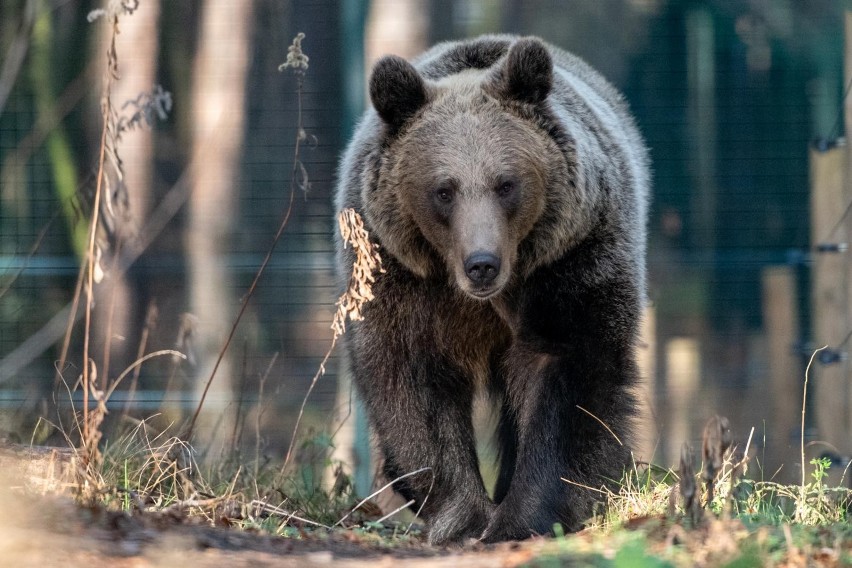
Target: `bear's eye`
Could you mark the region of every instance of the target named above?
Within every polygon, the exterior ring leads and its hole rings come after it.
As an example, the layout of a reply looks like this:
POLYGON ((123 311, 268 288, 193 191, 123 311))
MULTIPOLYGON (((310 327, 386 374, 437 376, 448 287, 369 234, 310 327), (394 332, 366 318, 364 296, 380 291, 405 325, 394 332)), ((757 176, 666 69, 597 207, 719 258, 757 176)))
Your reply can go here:
POLYGON ((437 189, 435 195, 437 200, 441 203, 447 204, 451 202, 453 198, 452 191, 448 188, 442 187, 437 189))
POLYGON ((432 191, 432 208, 437 219, 444 224, 448 223, 453 209, 454 193, 453 186, 442 184, 432 191))
POLYGON ((511 181, 502 181, 497 187, 496 191, 499 197, 506 197, 513 193, 515 189, 515 184, 511 181))

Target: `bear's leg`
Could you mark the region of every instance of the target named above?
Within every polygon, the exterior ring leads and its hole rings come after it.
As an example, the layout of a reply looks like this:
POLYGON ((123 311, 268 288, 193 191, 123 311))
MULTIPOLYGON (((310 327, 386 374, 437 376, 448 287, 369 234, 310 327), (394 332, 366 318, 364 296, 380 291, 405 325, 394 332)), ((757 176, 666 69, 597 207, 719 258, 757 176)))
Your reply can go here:
MULTIPOLYGON (((511 386, 518 431, 518 441, 515 468, 511 475, 502 471, 495 495, 498 506, 483 536, 485 542, 523 539, 538 534, 549 534, 557 521, 570 531, 578 530, 584 521, 591 516, 595 502, 603 500, 597 489, 619 481, 631 456, 626 445, 626 418, 632 415, 632 402, 629 395, 617 388, 608 388, 606 374, 626 371, 602 362, 585 368, 583 374, 578 373, 577 359, 528 352, 523 355, 514 355, 515 384, 511 386), (532 377, 529 369, 537 369, 532 377), (614 432, 608 431, 598 419, 614 432)), ((512 350, 525 350, 521 345, 512 350)))
MULTIPOLYGON (((418 335, 419 345, 397 343, 407 334, 388 337, 386 333, 380 342, 364 341, 371 349, 353 349, 352 358, 354 376, 367 408, 373 430, 384 456, 386 475, 391 479, 427 467, 431 469, 398 482, 395 487, 405 498, 415 500, 414 510, 423 504, 422 512, 429 525, 429 541, 433 544, 446 544, 481 535, 493 510, 479 473, 472 420, 473 382, 448 360, 440 357, 425 335, 418 335)), ((363 324, 372 325, 369 317, 363 324)))
POLYGON ((511 308, 517 316, 514 341, 504 357, 505 397, 510 419, 516 426, 515 467, 505 488, 509 474, 503 471, 498 489, 505 491, 482 538, 487 542, 528 538, 532 535, 549 533, 558 521, 568 530, 576 530, 593 514, 594 504, 605 497, 598 488, 617 484, 630 463, 629 432, 636 405, 630 390, 639 376, 633 354, 639 313, 639 297, 631 277, 618 274, 610 280, 591 282, 572 276, 567 267, 557 265, 534 274, 530 286, 522 291, 511 308))
POLYGON ((499 466, 497 479, 494 492, 494 502, 498 504, 503 501, 508 493, 515 469, 517 456, 517 424, 513 412, 503 393, 501 397, 503 401, 500 406, 500 414, 497 432, 497 436, 499 456, 499 466))

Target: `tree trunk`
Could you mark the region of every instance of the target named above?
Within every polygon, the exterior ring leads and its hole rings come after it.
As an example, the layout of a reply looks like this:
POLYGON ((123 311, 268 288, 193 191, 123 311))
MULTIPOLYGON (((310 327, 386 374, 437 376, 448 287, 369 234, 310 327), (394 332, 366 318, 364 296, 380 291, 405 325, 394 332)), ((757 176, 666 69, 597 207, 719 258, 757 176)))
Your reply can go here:
MULTIPOLYGON (((137 348, 128 340, 140 330, 133 329, 138 311, 146 307, 140 305, 140 296, 133 282, 113 268, 113 261, 121 256, 121 251, 116 248, 126 246, 128 240, 136 237, 140 228, 145 224, 150 208, 153 174, 153 130, 143 123, 141 127, 124 133, 116 149, 123 163, 124 183, 127 189, 128 205, 126 215, 115 225, 116 249, 108 251, 109 256, 103 261, 107 277, 98 288, 95 320, 98 326, 98 345, 103 351, 101 375, 105 380, 112 366, 114 376, 132 362, 137 348)), ((121 116, 129 117, 138 109, 133 105, 123 106, 129 101, 137 100, 141 93, 150 93, 156 80, 157 66, 159 52, 158 25, 160 6, 158 2, 142 2, 132 15, 125 15, 120 18, 116 47, 120 78, 113 83, 111 101, 121 116)))
MULTIPOLYGON (((192 107, 192 156, 191 161, 192 181, 186 242, 189 265, 190 307, 197 320, 197 361, 194 371, 195 389, 200 397, 212 375, 217 358, 233 322, 234 311, 233 277, 227 264, 227 255, 232 249, 237 190, 245 118, 246 78, 249 67, 252 1, 236 2, 232 0, 206 0, 204 4, 198 46, 193 68, 192 107)), ((227 407, 232 394, 233 376, 231 357, 226 354, 214 376, 195 430, 194 443, 215 458, 223 448, 221 443, 233 429, 233 414, 227 407)))

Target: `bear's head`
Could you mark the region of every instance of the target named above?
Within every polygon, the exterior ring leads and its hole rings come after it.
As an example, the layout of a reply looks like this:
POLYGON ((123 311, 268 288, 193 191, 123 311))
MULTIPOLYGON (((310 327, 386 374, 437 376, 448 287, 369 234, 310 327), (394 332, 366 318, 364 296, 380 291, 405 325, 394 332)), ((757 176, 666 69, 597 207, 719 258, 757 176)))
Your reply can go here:
POLYGON ((460 289, 474 298, 485 299, 500 293, 514 275, 521 243, 541 218, 553 186, 566 177, 565 157, 541 119, 553 82, 553 62, 545 46, 536 39, 519 39, 488 68, 472 68, 435 80, 427 79, 405 60, 392 55, 377 62, 369 82, 371 100, 383 125, 381 162, 374 171, 374 177, 363 190, 368 218, 384 247, 416 274, 426 277, 443 264, 460 289))

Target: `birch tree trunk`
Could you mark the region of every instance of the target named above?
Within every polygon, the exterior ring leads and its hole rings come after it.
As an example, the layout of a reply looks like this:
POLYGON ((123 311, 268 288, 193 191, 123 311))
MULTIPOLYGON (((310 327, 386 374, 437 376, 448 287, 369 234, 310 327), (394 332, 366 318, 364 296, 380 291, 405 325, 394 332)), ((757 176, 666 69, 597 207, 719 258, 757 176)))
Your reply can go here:
MULTIPOLYGON (((347 78, 347 110, 353 123, 364 109, 365 101, 365 76, 380 57, 389 53, 411 58, 425 49, 428 34, 429 16, 427 4, 416 0, 395 0, 386 2, 373 2, 369 10, 363 38, 363 61, 347 67, 350 73, 356 68, 362 70, 357 77, 350 74, 347 78)), ((343 359, 339 372, 335 407, 338 411, 334 421, 340 425, 332 428, 337 432, 332 460, 352 465, 356 492, 360 495, 370 494, 372 488, 374 473, 372 464, 376 463, 375 450, 370 444, 366 415, 362 405, 358 402, 352 407, 352 389, 351 378, 347 364, 343 359)), ((378 499, 384 510, 393 510, 395 502, 392 491, 387 490, 378 499)), ((345 45, 344 50, 360 49, 361 45, 345 45)), ((346 4, 351 8, 355 2, 351 1, 346 4)), ((343 137, 348 138, 352 133, 346 132, 343 137)), ((343 23, 352 26, 352 21, 343 23)), ((334 483, 330 477, 327 483, 334 483)))
MULTIPOLYGON (((156 81, 157 65, 159 52, 158 27, 160 4, 155 1, 141 2, 133 14, 121 16, 116 41, 116 51, 119 63, 119 79, 113 84, 112 102, 121 115, 129 116, 137 109, 132 105, 122 108, 128 101, 136 100, 142 93, 150 93, 156 81)), ((120 250, 110 250, 110 257, 103 261, 108 275, 98 288, 95 319, 98 327, 98 344, 103 350, 104 379, 111 366, 113 375, 122 371, 135 357, 136 347, 127 340, 139 331, 134 328, 138 311, 146 307, 139 305, 139 296, 133 282, 111 268, 116 254, 120 258, 120 250)), ((128 200, 127 215, 115 225, 116 245, 122 247, 131 239, 135 238, 148 217, 152 192, 153 168, 153 134, 151 128, 143 125, 123 134, 117 148, 117 154, 121 157, 128 200)), ((105 37, 101 45, 107 44, 105 37)))
MULTIPOLYGON (((197 360, 194 376, 196 392, 200 397, 212 375, 217 358, 233 322, 235 303, 233 277, 227 264, 227 256, 232 248, 246 100, 246 79, 249 67, 252 1, 206 0, 203 5, 200 34, 193 68, 192 105, 192 155, 191 159, 192 183, 186 241, 189 269, 190 308, 197 319, 197 360)), ((232 358, 226 353, 214 376, 192 439, 197 447, 215 459, 224 448, 223 443, 233 428, 234 408, 228 405, 232 397, 233 375, 232 358)))

